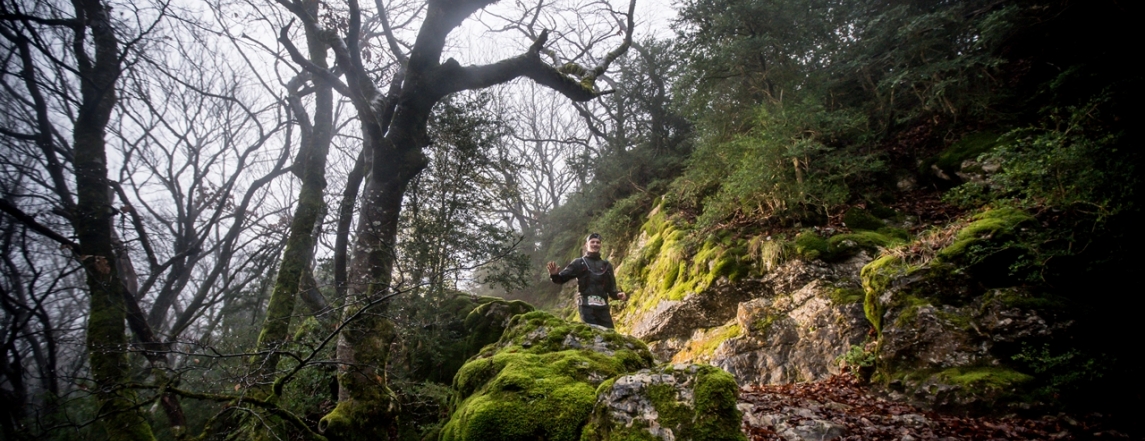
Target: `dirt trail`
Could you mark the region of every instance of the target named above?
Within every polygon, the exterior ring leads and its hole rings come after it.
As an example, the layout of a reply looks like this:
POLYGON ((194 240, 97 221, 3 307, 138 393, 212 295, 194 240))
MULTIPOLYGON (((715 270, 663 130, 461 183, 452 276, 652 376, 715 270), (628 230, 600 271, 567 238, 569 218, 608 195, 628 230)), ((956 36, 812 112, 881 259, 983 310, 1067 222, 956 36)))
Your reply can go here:
POLYGON ((739 407, 744 413, 744 431, 751 441, 776 440, 1055 440, 1130 439, 1126 434, 1106 428, 1101 415, 1092 415, 1078 419, 1063 414, 1032 418, 1008 417, 995 418, 946 415, 922 410, 910 405, 888 401, 873 395, 859 386, 851 375, 840 375, 821 382, 755 387, 742 390, 739 407))

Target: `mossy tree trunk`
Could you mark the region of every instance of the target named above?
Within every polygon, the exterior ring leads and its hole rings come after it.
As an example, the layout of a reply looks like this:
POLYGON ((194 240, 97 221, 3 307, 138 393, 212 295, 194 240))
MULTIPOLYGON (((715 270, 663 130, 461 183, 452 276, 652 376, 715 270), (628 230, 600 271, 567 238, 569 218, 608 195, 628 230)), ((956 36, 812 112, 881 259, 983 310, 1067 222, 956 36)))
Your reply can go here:
POLYGON ((348 0, 349 18, 344 37, 335 29, 323 29, 301 1, 280 0, 308 29, 320 29, 332 49, 345 83, 334 72, 304 56, 289 40, 288 28, 281 29, 280 39, 295 62, 348 97, 357 111, 363 139, 364 187, 359 199, 360 211, 347 279, 343 329, 338 342, 339 376, 339 405, 320 422, 320 428, 335 439, 387 437, 392 424, 390 395, 386 387, 385 370, 391 344, 396 336, 394 325, 386 316, 385 298, 395 293, 391 278, 394 262, 394 249, 402 201, 410 182, 428 163, 422 148, 428 145, 427 126, 432 108, 447 95, 460 91, 482 89, 525 76, 576 101, 587 101, 600 95, 593 88, 593 81, 631 45, 632 13, 635 3, 631 3, 625 42, 596 67, 560 70, 543 62, 540 55, 548 39, 548 31, 542 32, 525 53, 487 65, 464 66, 452 59, 440 61, 447 35, 471 15, 494 0, 429 1, 415 41, 408 54, 390 30, 384 10, 378 11, 388 49, 401 66, 392 78, 385 99, 370 74, 375 68, 363 65, 361 11, 357 0, 348 0))
MULTIPOLYGON (((253 380, 265 384, 266 376, 273 373, 280 358, 279 351, 289 336, 289 328, 303 279, 311 277, 309 273, 315 245, 315 226, 320 223, 326 208, 323 196, 326 185, 325 171, 327 155, 332 138, 333 112, 333 93, 331 85, 324 81, 314 81, 315 108, 312 122, 308 120, 307 112, 299 95, 303 84, 311 75, 303 73, 290 83, 290 105, 301 130, 300 148, 293 171, 302 180, 298 204, 291 222, 288 238, 268 306, 267 315, 258 339, 257 348, 259 355, 252 359, 253 380)), ((316 27, 305 27, 309 61, 321 69, 326 69, 328 46, 316 27)), ((304 6, 307 13, 316 16, 318 12, 318 2, 309 2, 304 6)))
POLYGON ((114 213, 109 203, 111 192, 108 182, 105 135, 107 125, 117 98, 115 86, 121 71, 119 45, 112 27, 110 8, 96 0, 74 0, 76 19, 86 27, 76 27, 73 45, 79 75, 81 98, 73 133, 74 167, 77 189, 77 202, 72 221, 79 241, 80 259, 85 271, 90 294, 90 314, 87 326, 87 345, 101 421, 110 440, 154 440, 151 429, 136 407, 135 393, 124 387, 130 370, 127 355, 125 288, 118 271, 112 241, 112 217, 114 213), (92 36, 90 49, 86 38, 88 31, 92 36))

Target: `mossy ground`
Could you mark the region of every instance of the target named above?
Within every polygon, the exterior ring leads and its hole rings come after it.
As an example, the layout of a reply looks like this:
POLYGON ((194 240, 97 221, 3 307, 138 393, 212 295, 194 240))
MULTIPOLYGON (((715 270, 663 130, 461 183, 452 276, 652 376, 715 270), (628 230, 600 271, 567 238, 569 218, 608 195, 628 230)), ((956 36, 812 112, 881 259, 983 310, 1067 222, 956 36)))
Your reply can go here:
POLYGON ((923 162, 920 167, 920 174, 929 175, 932 165, 951 176, 960 169, 963 161, 973 159, 994 149, 999 143, 999 134, 991 132, 980 132, 969 134, 952 144, 936 156, 923 162))
POLYGON ((813 231, 805 231, 796 236, 795 243, 795 252, 806 260, 820 259, 829 262, 842 261, 864 251, 871 255, 877 255, 882 249, 906 243, 909 239, 909 234, 904 230, 884 226, 876 231, 859 231, 852 233, 840 234, 824 237, 813 231))

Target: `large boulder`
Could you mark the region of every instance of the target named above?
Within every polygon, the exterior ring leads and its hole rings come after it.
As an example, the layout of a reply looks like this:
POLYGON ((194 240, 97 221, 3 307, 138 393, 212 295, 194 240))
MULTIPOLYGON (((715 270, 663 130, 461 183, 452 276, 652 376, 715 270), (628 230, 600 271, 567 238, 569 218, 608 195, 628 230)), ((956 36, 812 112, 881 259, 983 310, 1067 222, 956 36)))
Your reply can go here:
POLYGON ((514 317, 498 342, 487 346, 459 370, 454 381, 455 396, 452 416, 440 433, 443 441, 486 440, 578 440, 597 400, 596 388, 607 379, 652 366, 652 356, 644 344, 637 339, 587 325, 565 321, 544 312, 532 312, 514 317))
POLYGON ((717 368, 697 365, 663 365, 650 369, 646 369, 608 381, 599 388, 599 396, 591 421, 585 428, 582 441, 627 440, 648 440, 741 441, 746 439, 740 429, 741 413, 736 407, 738 387, 731 375, 717 368))

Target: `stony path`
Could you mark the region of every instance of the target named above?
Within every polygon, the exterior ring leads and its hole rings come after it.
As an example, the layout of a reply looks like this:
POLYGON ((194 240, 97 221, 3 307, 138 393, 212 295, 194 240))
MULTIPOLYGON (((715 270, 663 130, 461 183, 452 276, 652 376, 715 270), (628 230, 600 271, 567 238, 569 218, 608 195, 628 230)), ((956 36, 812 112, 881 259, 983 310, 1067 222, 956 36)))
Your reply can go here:
POLYGON ((850 375, 840 375, 821 382, 757 387, 741 390, 739 409, 744 412, 744 430, 750 441, 782 440, 1041 440, 1131 439, 1126 435, 1114 430, 1102 429, 1101 416, 1090 416, 1080 421, 1065 415, 1047 416, 1037 419, 1011 417, 995 418, 951 416, 924 411, 909 405, 887 401, 872 395, 860 388, 850 375))

